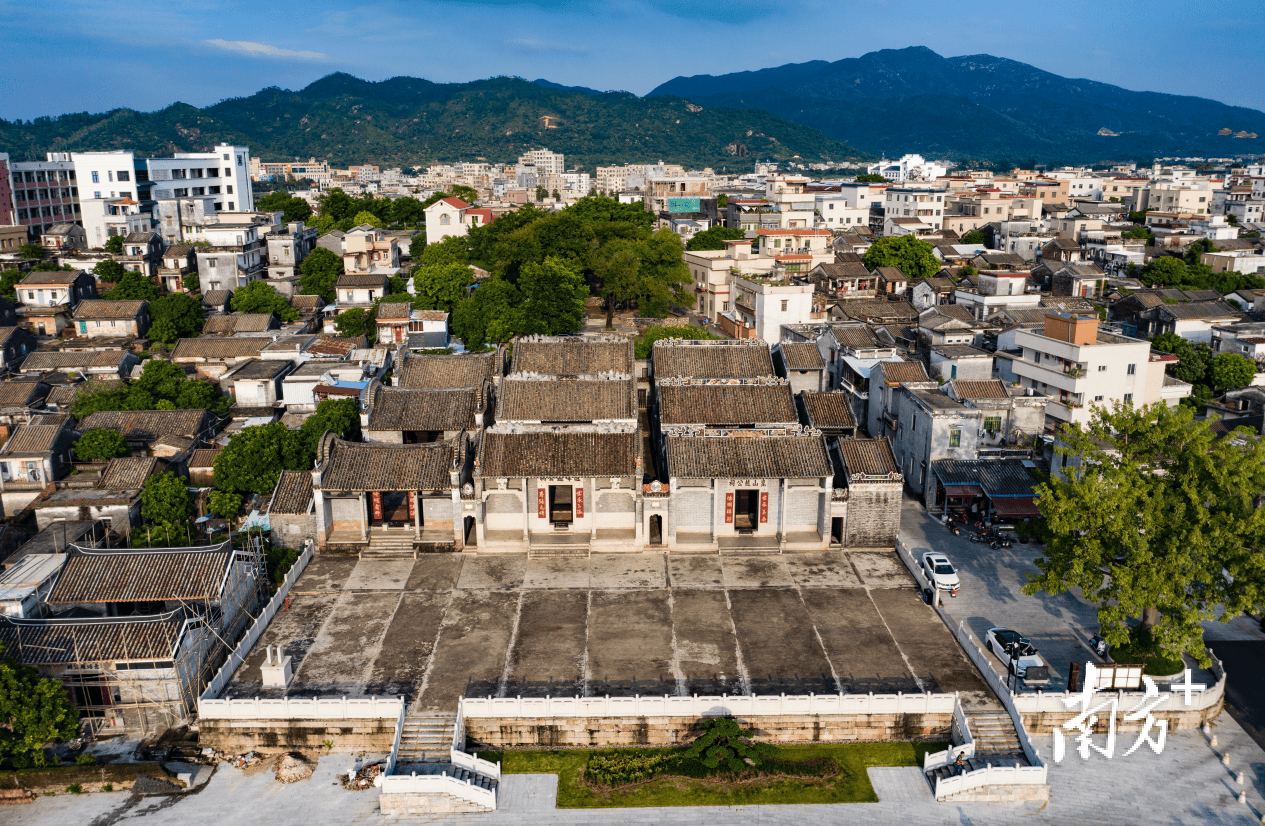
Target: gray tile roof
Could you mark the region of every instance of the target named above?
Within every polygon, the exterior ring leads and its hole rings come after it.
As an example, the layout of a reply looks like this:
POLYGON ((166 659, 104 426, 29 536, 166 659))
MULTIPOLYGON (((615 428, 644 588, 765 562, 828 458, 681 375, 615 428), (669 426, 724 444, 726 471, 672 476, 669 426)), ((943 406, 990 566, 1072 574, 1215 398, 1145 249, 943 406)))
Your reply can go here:
POLYGON ((551 477, 566 476, 589 477, 617 477, 642 476, 637 464, 640 453, 640 440, 638 433, 502 433, 484 432, 479 447, 480 471, 483 477, 551 477))
POLYGON ((586 380, 564 379, 550 381, 511 379, 502 382, 497 411, 497 421, 554 422, 582 423, 586 422, 637 419, 636 389, 634 380, 586 380))
POLYGON ((689 424, 732 426, 762 423, 776 424, 797 422, 798 418, 789 385, 669 385, 660 383, 657 388, 660 422, 664 425, 689 424))
POLYGON ((762 479, 832 477, 833 472, 826 450, 824 436, 707 437, 693 436, 671 436, 666 438, 668 474, 673 478, 758 478, 762 479))

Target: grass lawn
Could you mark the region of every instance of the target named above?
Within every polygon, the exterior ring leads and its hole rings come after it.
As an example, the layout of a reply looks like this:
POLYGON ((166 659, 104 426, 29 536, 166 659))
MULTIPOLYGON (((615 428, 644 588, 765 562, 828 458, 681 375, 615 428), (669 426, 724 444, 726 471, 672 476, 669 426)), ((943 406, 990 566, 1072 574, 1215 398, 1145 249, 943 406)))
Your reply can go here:
MULTIPOLYGON (((558 808, 602 808, 817 803, 877 802, 877 798, 865 769, 870 766, 921 766, 924 754, 945 750, 946 743, 900 743, 791 745, 780 747, 779 759, 801 761, 824 757, 832 759, 841 768, 836 775, 808 780, 769 776, 739 781, 674 777, 657 778, 621 789, 609 790, 591 787, 579 781, 580 772, 592 754, 615 754, 618 750, 582 750, 479 752, 479 758, 501 763, 504 774, 551 773, 559 775, 558 808)), ((637 754, 666 753, 685 749, 637 749, 637 754)))

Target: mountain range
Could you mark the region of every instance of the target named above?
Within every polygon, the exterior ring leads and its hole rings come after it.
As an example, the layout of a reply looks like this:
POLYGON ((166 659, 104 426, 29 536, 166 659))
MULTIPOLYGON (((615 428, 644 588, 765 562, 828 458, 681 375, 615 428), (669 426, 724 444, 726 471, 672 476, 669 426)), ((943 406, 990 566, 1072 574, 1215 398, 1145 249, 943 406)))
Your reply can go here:
POLYGON ((923 46, 896 50, 884 50, 834 62, 813 61, 754 71, 673 78, 647 95, 681 97, 699 105, 759 109, 817 129, 828 136, 871 152, 895 156, 908 151, 962 158, 1032 158, 1044 162, 1087 162, 1175 156, 1223 156, 1265 152, 1265 113, 1197 97, 1134 91, 1091 80, 1065 78, 1017 61, 985 55, 943 57, 923 46))
POLYGON ((865 160, 868 154, 824 136, 814 129, 757 110, 702 106, 671 97, 640 98, 628 92, 606 92, 506 77, 446 85, 404 76, 373 83, 335 72, 296 92, 270 87, 248 97, 225 100, 201 109, 181 102, 149 114, 121 108, 104 114, 73 114, 14 122, 0 121, 0 149, 16 160, 43 160, 45 152, 132 149, 144 156, 207 149, 222 141, 250 146, 255 156, 265 160, 319 157, 336 166, 365 163, 404 167, 462 160, 512 161, 525 150, 544 146, 567 155, 567 164, 593 170, 596 164, 668 161, 696 168, 750 169, 754 159, 865 160))

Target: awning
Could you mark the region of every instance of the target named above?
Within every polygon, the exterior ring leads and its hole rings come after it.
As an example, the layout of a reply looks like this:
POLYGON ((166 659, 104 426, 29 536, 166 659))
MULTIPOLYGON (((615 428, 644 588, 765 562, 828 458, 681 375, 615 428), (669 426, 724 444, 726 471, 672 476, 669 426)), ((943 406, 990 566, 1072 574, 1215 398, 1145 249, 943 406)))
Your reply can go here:
POLYGON ((994 514, 999 516, 1018 517, 1034 517, 1040 515, 1034 501, 1035 497, 1030 496, 1006 497, 990 499, 994 514))
POLYGON ((856 374, 868 380, 871 369, 880 362, 900 362, 904 359, 896 358, 872 359, 864 359, 844 354, 842 359, 856 374))
POLYGON ((951 497, 972 497, 982 495, 982 490, 980 486, 976 485, 945 485, 946 496, 951 497))

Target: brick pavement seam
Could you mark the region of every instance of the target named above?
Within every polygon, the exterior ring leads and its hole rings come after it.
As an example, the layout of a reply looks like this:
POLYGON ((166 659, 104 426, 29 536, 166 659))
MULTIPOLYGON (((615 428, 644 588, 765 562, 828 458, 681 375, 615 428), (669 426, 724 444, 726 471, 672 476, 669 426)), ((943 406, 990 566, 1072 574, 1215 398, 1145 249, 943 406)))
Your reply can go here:
POLYGON ((507 697, 509 679, 510 679, 513 662, 513 658, 519 631, 523 604, 527 589, 523 588, 519 590, 514 618, 504 660, 503 671, 497 689, 497 698, 507 697))
POLYGON ((362 675, 362 681, 360 687, 360 695, 364 695, 366 687, 370 680, 378 658, 385 643, 387 634, 403 602, 404 591, 400 590, 396 605, 392 611, 383 628, 383 632, 376 641, 376 649, 365 649, 366 665, 362 675))
POLYGON ((731 631, 734 637, 735 659, 739 674, 738 673, 740 687, 744 695, 752 694, 751 681, 745 665, 740 639, 733 616, 732 604, 730 599, 728 586, 724 584, 724 579, 722 573, 722 589, 725 597, 727 612, 731 626, 731 631))
POLYGON ((843 685, 830 657, 823 640, 804 598, 800 584, 796 578, 792 577, 792 582, 797 596, 809 619, 812 630, 830 670, 834 682, 839 695, 845 693, 843 685))
POLYGON ((448 591, 448 598, 440 621, 437 628, 425 669, 413 702, 415 709, 419 710, 428 686, 440 640, 458 590, 454 587, 448 591))

